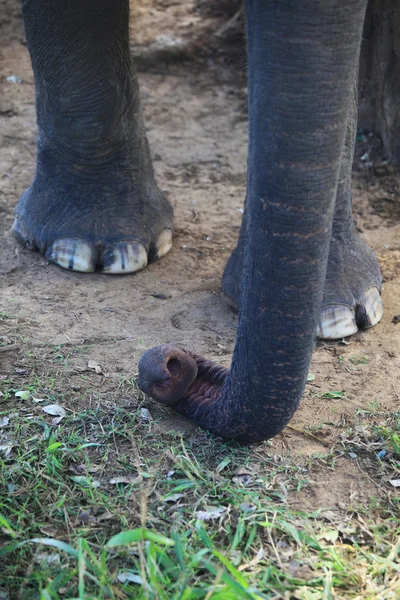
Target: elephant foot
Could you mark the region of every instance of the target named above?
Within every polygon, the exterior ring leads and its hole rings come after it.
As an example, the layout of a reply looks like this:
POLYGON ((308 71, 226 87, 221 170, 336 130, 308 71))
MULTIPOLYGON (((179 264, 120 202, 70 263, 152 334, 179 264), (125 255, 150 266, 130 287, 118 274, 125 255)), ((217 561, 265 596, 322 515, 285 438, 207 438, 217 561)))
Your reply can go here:
POLYGON ((332 238, 320 317, 317 327, 317 336, 321 339, 340 339, 356 333, 359 329, 364 330, 375 326, 381 319, 383 312, 383 302, 381 296, 382 278, 378 262, 374 253, 357 234, 354 234, 350 242, 340 239, 332 238))
POLYGON ((145 179, 142 174, 140 182, 129 172, 123 176, 115 169, 100 174, 87 181, 79 177, 57 173, 52 176, 39 173, 31 187, 24 193, 18 203, 12 233, 21 243, 30 249, 41 251, 47 259, 61 267, 72 271, 91 272, 97 270, 109 274, 122 274, 138 271, 154 260, 166 254, 172 246, 172 208, 151 177, 145 179))
MULTIPOLYGON (((317 327, 317 337, 321 339, 340 339, 354 334, 360 329, 364 330, 375 326, 381 319, 383 312, 383 302, 381 298, 382 279, 378 262, 374 253, 356 234, 351 234, 351 241, 333 238, 331 244, 324 290, 323 301, 319 321, 317 327)), ((243 261, 243 244, 239 243, 229 259, 223 275, 222 285, 226 300, 233 307, 238 311, 240 300, 240 284, 243 261)))

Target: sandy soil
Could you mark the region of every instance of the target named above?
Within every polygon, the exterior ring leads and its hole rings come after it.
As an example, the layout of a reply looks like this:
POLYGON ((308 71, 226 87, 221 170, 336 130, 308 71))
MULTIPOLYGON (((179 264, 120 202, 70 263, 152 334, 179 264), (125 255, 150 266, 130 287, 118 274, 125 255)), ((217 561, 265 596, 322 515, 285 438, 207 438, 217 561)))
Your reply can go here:
MULTIPOLYGON (((0 311, 11 317, 0 323, 0 343, 17 345, 15 351, 1 352, 0 381, 8 376, 55 378, 55 391, 71 411, 81 405, 123 406, 127 401, 120 392, 120 381, 134 378, 141 352, 156 344, 174 341, 229 366, 234 342, 237 318, 222 299, 220 284, 223 269, 238 234, 245 188, 247 125, 243 42, 241 36, 224 29, 225 20, 196 1, 144 0, 136 7, 134 31, 144 111, 158 181, 175 208, 174 248, 165 258, 134 276, 85 275, 68 273, 48 263, 42 256, 23 249, 9 234, 15 203, 34 175, 36 134, 33 79, 17 1, 1 0, 0 85, 0 280, 1 290, 0 311), (106 376, 88 370, 89 359, 98 362, 106 376), (21 78, 22 83, 6 81, 11 74, 21 78)), ((367 465, 344 456, 338 459, 333 472, 314 456, 325 453, 350 425, 362 428, 363 411, 374 413, 370 424, 381 422, 389 412, 400 410, 400 326, 392 321, 400 312, 400 214, 399 183, 389 167, 373 151, 371 138, 359 144, 354 185, 355 216, 362 235, 378 254, 384 274, 385 315, 379 327, 354 336, 345 343, 318 343, 311 368, 316 380, 309 383, 301 406, 290 427, 271 444, 254 449, 255 461, 266 452, 302 458, 311 470, 314 484, 298 494, 296 501, 305 506, 336 505, 347 498, 360 499, 365 495, 379 493, 379 484, 367 465), (324 392, 341 391, 337 398, 322 398, 324 392)), ((160 431, 174 426, 192 436, 192 428, 146 401, 154 416, 159 416, 160 431)))

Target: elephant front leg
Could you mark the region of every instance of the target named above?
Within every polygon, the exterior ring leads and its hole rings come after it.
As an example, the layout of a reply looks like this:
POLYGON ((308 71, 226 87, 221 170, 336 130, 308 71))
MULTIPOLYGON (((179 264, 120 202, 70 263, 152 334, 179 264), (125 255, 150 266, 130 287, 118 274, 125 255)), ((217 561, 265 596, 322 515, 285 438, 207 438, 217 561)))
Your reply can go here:
POLYGON ((356 137, 357 119, 357 104, 358 100, 357 87, 355 82, 352 103, 348 114, 345 144, 342 154, 338 185, 336 197, 334 218, 322 307, 317 327, 317 336, 322 339, 339 339, 354 334, 360 329, 367 329, 376 325, 381 319, 383 312, 383 303, 381 298, 382 278, 378 262, 374 253, 356 232, 352 212, 352 167, 356 137))
POLYGON ((137 271, 171 249, 172 209, 155 182, 151 159, 140 108, 138 83, 132 65, 129 47, 129 0, 87 0, 68 2, 61 0, 23 0, 22 4, 27 38, 35 79, 38 134, 36 175, 31 186, 23 195, 17 205, 13 233, 27 247, 41 251, 50 261, 70 270, 88 272, 98 269, 105 273, 116 274, 137 271))
MULTIPOLYGON (((357 124, 357 86, 355 82, 354 89, 354 98, 350 108, 347 121, 345 145, 342 153, 340 171, 336 197, 334 218, 322 306, 317 326, 317 336, 322 339, 339 339, 354 334, 360 329, 367 329, 376 325, 381 319, 383 312, 383 303, 381 297, 382 279, 378 262, 374 253, 360 237, 355 229, 352 211, 352 198, 351 179, 357 124)), ((222 286, 228 302, 235 308, 239 308, 244 251, 247 233, 246 211, 245 211, 236 248, 229 259, 224 272, 222 286)))

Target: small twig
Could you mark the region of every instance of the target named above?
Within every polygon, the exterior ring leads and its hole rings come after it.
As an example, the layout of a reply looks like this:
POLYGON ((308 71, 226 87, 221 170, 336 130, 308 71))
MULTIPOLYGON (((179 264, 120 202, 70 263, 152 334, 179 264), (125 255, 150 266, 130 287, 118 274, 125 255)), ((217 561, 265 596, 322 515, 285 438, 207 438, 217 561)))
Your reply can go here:
POLYGON ((240 16, 242 12, 242 8, 241 8, 215 33, 215 37, 220 37, 228 30, 233 26, 240 16))
POLYGON ((112 431, 114 445, 116 453, 116 454, 119 458, 119 454, 118 447, 116 440, 115 435, 114 421, 115 417, 112 418, 113 429, 113 433, 112 431))
POLYGON ((382 486, 376 482, 370 477, 368 473, 367 473, 362 469, 358 459, 357 457, 355 461, 357 465, 357 466, 361 473, 369 479, 378 489, 382 489, 382 486))
POLYGON ((218 586, 224 573, 223 568, 219 568, 216 575, 213 586, 212 587, 208 592, 204 600, 208 600, 213 597, 211 596, 213 595, 215 590, 218 586))
POLYGON ((272 518, 271 527, 267 527, 267 532, 269 540, 274 552, 280 567, 282 568, 282 564, 281 559, 277 550, 271 534, 271 529, 274 524, 277 515, 276 511, 274 511, 273 520, 272 518))
POLYGON ((388 558, 388 560, 394 561, 399 551, 400 545, 400 537, 399 537, 396 543, 392 548, 387 558, 388 558))
POLYGON ((204 322, 204 326, 208 329, 216 333, 221 336, 222 336, 222 333, 218 331, 209 325, 205 323, 204 322))
POLYGON ((324 445, 329 446, 331 445, 331 443, 318 437, 307 431, 303 429, 296 428, 295 426, 291 425, 287 425, 287 429, 288 428, 303 435, 307 436, 316 441, 324 445))
POLYGON ((0 346, 0 352, 5 352, 18 350, 21 347, 17 344, 13 344, 5 346, 0 346))

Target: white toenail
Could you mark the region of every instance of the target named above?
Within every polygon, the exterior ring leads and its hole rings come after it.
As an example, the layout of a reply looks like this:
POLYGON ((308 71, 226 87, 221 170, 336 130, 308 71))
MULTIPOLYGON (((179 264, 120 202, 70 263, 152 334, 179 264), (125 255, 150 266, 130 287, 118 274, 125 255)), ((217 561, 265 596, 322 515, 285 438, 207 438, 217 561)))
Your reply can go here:
POLYGON ((381 320, 383 313, 383 302, 379 291, 376 287, 372 287, 365 292, 361 300, 360 304, 364 309, 368 322, 369 323, 363 323, 364 328, 369 328, 375 326, 381 320))
POLYGON ((123 274, 135 272, 147 266, 148 257, 145 247, 139 242, 121 242, 104 251, 101 260, 102 267, 101 269, 103 273, 112 274, 123 274))
POLYGON ((317 337, 321 339, 340 339, 351 335, 357 332, 358 328, 356 323, 354 311, 350 307, 343 305, 330 305, 323 309, 317 326, 317 337))
POLYGON ((167 229, 162 232, 158 238, 156 245, 157 249, 157 257, 160 258, 166 254, 171 249, 172 245, 172 231, 169 229, 167 229))
POLYGON ((94 252, 92 246, 83 240, 74 238, 68 238, 57 240, 46 250, 46 257, 60 267, 70 270, 82 272, 93 272, 95 269, 95 263, 94 252))

